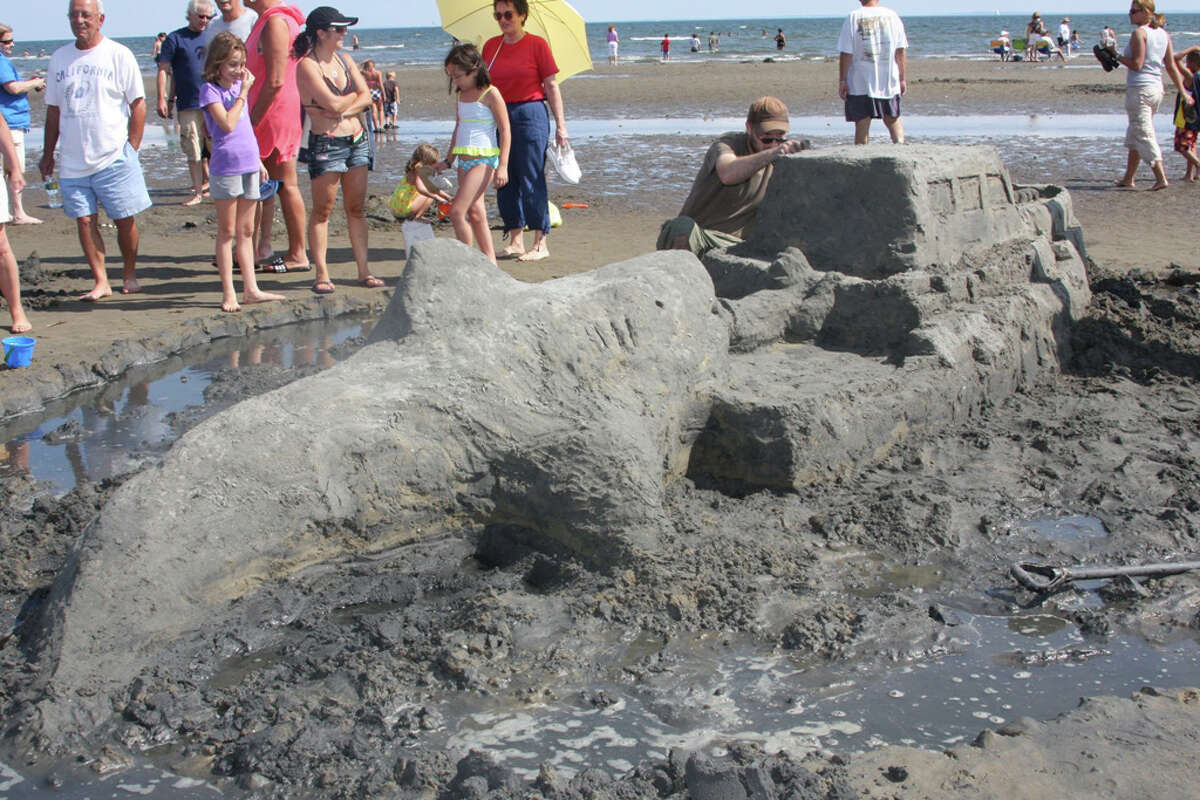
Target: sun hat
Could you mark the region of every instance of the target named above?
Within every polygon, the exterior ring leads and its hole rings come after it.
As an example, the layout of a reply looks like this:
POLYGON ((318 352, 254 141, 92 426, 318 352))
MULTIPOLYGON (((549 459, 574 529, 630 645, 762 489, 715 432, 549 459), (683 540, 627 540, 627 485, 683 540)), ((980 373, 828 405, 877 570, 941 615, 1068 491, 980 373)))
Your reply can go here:
POLYGON ((311 10, 306 19, 306 27, 309 31, 326 29, 336 25, 350 26, 356 25, 359 17, 347 17, 335 8, 327 6, 321 6, 311 10))

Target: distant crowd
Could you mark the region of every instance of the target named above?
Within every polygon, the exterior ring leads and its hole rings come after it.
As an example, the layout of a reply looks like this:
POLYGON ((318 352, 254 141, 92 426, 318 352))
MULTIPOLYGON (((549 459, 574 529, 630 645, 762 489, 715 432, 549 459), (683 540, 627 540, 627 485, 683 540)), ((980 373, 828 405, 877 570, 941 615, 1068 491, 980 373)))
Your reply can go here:
MULTIPOLYGON (((340 192, 360 286, 384 286, 370 270, 365 212, 367 177, 376 157, 373 133, 396 124, 398 92, 393 73, 381 74, 369 60, 360 65, 346 52, 348 29, 359 21, 327 5, 308 13, 277 0, 187 0, 185 26, 156 38, 156 113, 175 122, 191 180, 185 206, 211 198, 217 213, 215 264, 221 277, 223 310, 283 298, 259 288, 255 274, 315 270, 311 292, 328 295, 336 290, 327 265, 328 220, 340 192), (288 246, 277 255, 272 244, 275 204, 281 208, 288 246), (297 182, 297 164, 307 164, 312 194, 308 209, 297 182), (241 274, 241 299, 234 288, 234 262, 241 274)), ((405 224, 406 241, 440 211, 450 218, 457 239, 476 246, 490 259, 542 260, 549 257, 550 212, 546 184, 546 161, 572 162, 557 60, 546 40, 527 30, 529 0, 493 0, 496 33, 481 47, 457 42, 443 60, 455 106, 454 133, 444 154, 428 142, 416 147, 391 198, 391 209, 405 224), (496 253, 484 205, 485 192, 493 186, 504 229, 504 247, 496 253), (457 191, 439 174, 451 168, 458 173, 457 191)), ((37 225, 23 206, 25 134, 30 130, 28 93, 45 91, 45 132, 39 171, 75 225, 95 285, 79 299, 96 302, 112 294, 99 218, 100 207, 112 218, 123 263, 121 293, 137 293, 138 215, 152 205, 139 157, 147 115, 144 83, 132 52, 101 33, 105 20, 103 0, 69 0, 69 22, 74 41, 51 54, 48 78, 21 79, 9 60, 14 41, 12 28, 0 25, 0 143, 9 191, 0 193, 0 290, 9 305, 14 333, 31 329, 21 304, 17 266, 3 224, 37 225)), ((777 97, 764 96, 751 103, 744 132, 727 134, 710 147, 680 214, 661 227, 659 248, 688 248, 697 254, 741 240, 752 227, 776 159, 806 146, 789 137, 789 111, 777 97)), ((1153 0, 1133 0, 1129 14, 1133 29, 1123 54, 1116 53, 1115 36, 1095 48, 1104 69, 1127 68, 1128 158, 1118 186, 1131 187, 1142 160, 1150 166, 1158 190, 1168 184, 1152 122, 1163 95, 1163 71, 1179 89, 1175 146, 1187 161, 1187 180, 1200 178, 1195 150, 1200 79, 1200 46, 1175 54, 1153 0)), ((880 119, 895 144, 906 142, 900 104, 907 91, 907 37, 901 17, 875 0, 860 0, 839 34, 838 92, 857 144, 867 144, 872 120, 880 119)), ((1079 40, 1065 17, 1050 51, 1066 56, 1079 40)), ((1049 37, 1039 13, 1034 12, 1025 36, 1049 37)), ((610 24, 607 39, 610 63, 618 59, 619 35, 610 24)), ((663 36, 662 56, 669 59, 670 36, 663 36)), ((776 47, 787 47, 783 30, 777 29, 776 47)))

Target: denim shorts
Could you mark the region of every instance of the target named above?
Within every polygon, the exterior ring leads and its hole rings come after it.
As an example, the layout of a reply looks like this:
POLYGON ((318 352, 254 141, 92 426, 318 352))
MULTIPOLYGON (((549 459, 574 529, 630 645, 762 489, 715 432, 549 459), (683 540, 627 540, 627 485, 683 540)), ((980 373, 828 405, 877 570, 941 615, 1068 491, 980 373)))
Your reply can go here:
POLYGON ((152 204, 146 186, 137 151, 127 142, 121 156, 114 163, 95 173, 81 178, 59 178, 65 214, 72 219, 97 214, 99 203, 112 220, 125 219, 149 208, 152 204))
POLYGON ((324 135, 310 134, 308 144, 308 169, 310 178, 316 178, 326 173, 334 172, 343 173, 360 166, 369 166, 371 161, 370 140, 367 132, 363 131, 357 136, 332 137, 324 135))

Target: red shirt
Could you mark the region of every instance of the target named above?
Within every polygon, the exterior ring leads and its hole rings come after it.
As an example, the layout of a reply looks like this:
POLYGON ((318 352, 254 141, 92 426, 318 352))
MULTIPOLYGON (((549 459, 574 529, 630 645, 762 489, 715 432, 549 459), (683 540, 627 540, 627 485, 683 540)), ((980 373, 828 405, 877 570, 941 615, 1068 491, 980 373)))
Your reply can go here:
POLYGON ((545 79, 557 74, 558 68, 548 45, 544 39, 528 32, 517 43, 502 43, 502 36, 496 36, 486 42, 482 52, 484 63, 489 65, 489 72, 492 83, 496 86, 506 103, 546 99, 542 84, 545 79))
POLYGON ((668 52, 670 48, 670 42, 669 37, 664 37, 661 43, 661 48, 663 52, 668 52))

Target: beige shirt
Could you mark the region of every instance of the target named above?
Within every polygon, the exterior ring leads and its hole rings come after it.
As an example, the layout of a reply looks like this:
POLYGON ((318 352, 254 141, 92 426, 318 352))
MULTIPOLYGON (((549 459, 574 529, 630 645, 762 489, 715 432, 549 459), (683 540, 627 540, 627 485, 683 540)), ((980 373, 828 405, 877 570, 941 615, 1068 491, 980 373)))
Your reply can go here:
POLYGON ((769 164, 742 183, 731 185, 722 184, 716 172, 716 161, 723 152, 730 152, 739 157, 752 155, 748 136, 744 131, 723 134, 709 149, 691 190, 679 214, 692 218, 700 227, 746 238, 750 235, 761 203, 773 171, 773 164, 769 164))

